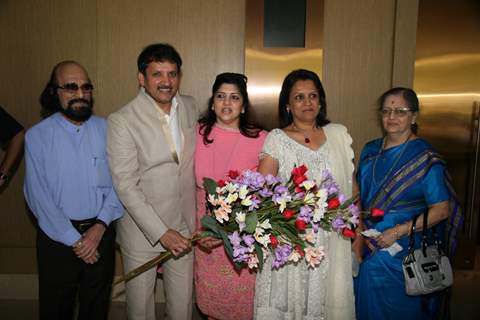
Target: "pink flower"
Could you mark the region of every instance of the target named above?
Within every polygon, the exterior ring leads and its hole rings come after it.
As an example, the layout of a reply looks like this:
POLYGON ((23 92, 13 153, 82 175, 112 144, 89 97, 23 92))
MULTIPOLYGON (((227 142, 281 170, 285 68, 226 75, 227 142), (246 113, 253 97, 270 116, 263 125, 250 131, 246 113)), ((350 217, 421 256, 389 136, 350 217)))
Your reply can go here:
POLYGON ((342 235, 347 238, 354 238, 355 236, 356 235, 354 231, 349 228, 344 228, 342 231, 342 235))
POLYGON ((372 217, 383 217, 384 215, 384 210, 383 210, 379 208, 372 208, 370 211, 372 217))
POLYGON ((301 232, 304 231, 305 231, 307 225, 305 221, 301 219, 297 219, 295 222, 295 226, 297 230, 301 232))
POLYGON ((235 179, 240 175, 238 171, 236 170, 229 170, 229 171, 227 175, 230 179, 235 179))
POLYGON ((270 243, 272 247, 273 248, 277 247, 279 243, 278 239, 273 235, 270 235, 270 243))
POLYGON ((299 167, 294 167, 292 170, 291 174, 294 176, 300 176, 304 175, 307 171, 308 170, 306 166, 304 165, 303 165, 299 167))
POLYGON ((285 218, 287 220, 288 220, 294 217, 295 216, 295 212, 294 211, 290 209, 285 209, 287 210, 284 210, 282 214, 285 218))
POLYGON ((332 198, 328 200, 327 205, 328 209, 332 209, 331 210, 338 208, 340 206, 340 202, 338 198, 332 198))

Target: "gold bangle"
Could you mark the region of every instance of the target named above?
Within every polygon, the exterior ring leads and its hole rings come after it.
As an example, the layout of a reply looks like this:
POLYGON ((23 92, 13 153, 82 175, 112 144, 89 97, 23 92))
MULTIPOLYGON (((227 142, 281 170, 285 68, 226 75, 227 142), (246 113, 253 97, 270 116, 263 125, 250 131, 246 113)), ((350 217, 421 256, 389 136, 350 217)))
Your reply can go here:
POLYGON ((400 225, 398 224, 396 224, 394 228, 394 232, 395 234, 396 240, 400 239, 400 237, 399 230, 398 230, 400 225))

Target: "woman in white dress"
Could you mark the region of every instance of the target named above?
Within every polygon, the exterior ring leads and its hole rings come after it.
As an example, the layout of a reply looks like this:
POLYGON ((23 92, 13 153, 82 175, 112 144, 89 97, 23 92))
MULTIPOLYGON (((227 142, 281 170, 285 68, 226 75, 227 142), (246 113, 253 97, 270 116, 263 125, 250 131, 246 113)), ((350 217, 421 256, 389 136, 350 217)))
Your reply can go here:
MULTIPOLYGON (((274 129, 268 134, 262 151, 259 172, 278 176, 284 182, 288 181, 293 166, 305 164, 308 168, 307 177, 320 181, 325 170, 330 171, 341 190, 348 198, 352 195, 353 159, 352 140, 345 127, 339 124, 332 124, 326 117, 326 104, 325 93, 319 78, 314 72, 302 69, 293 71, 284 79, 279 99, 280 129, 274 129)), ((319 229, 317 236, 317 245, 323 246, 326 256, 318 267, 311 269, 302 261, 296 264, 289 264, 277 269, 271 269, 272 257, 268 258, 262 270, 257 274, 254 318, 259 319, 299 319, 308 320, 313 319, 342 320, 355 319, 351 256, 351 242, 334 233, 319 229)))

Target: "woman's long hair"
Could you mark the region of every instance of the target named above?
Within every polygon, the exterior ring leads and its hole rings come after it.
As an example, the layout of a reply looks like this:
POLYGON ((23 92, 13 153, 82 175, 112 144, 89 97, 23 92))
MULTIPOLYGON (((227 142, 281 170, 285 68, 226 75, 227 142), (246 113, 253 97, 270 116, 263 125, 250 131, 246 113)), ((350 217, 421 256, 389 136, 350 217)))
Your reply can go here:
POLYGON ((213 109, 214 100, 214 96, 219 89, 224 84, 231 84, 236 86, 240 92, 243 100, 243 113, 240 114, 239 129, 242 135, 251 138, 258 138, 261 128, 252 122, 249 115, 250 103, 247 90, 247 77, 241 74, 235 73, 220 73, 216 78, 212 88, 212 95, 209 99, 208 108, 202 116, 199 121, 200 126, 199 131, 203 137, 203 141, 205 145, 212 143, 214 139, 209 139, 209 136, 216 121, 216 115, 213 109))

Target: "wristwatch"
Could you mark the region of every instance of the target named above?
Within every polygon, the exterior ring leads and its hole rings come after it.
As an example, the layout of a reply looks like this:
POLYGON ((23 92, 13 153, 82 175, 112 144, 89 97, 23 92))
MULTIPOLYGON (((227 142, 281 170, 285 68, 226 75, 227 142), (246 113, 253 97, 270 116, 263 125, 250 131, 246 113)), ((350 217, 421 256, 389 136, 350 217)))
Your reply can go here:
POLYGON ((4 172, 0 172, 0 180, 4 181, 8 180, 9 176, 8 174, 4 172))

